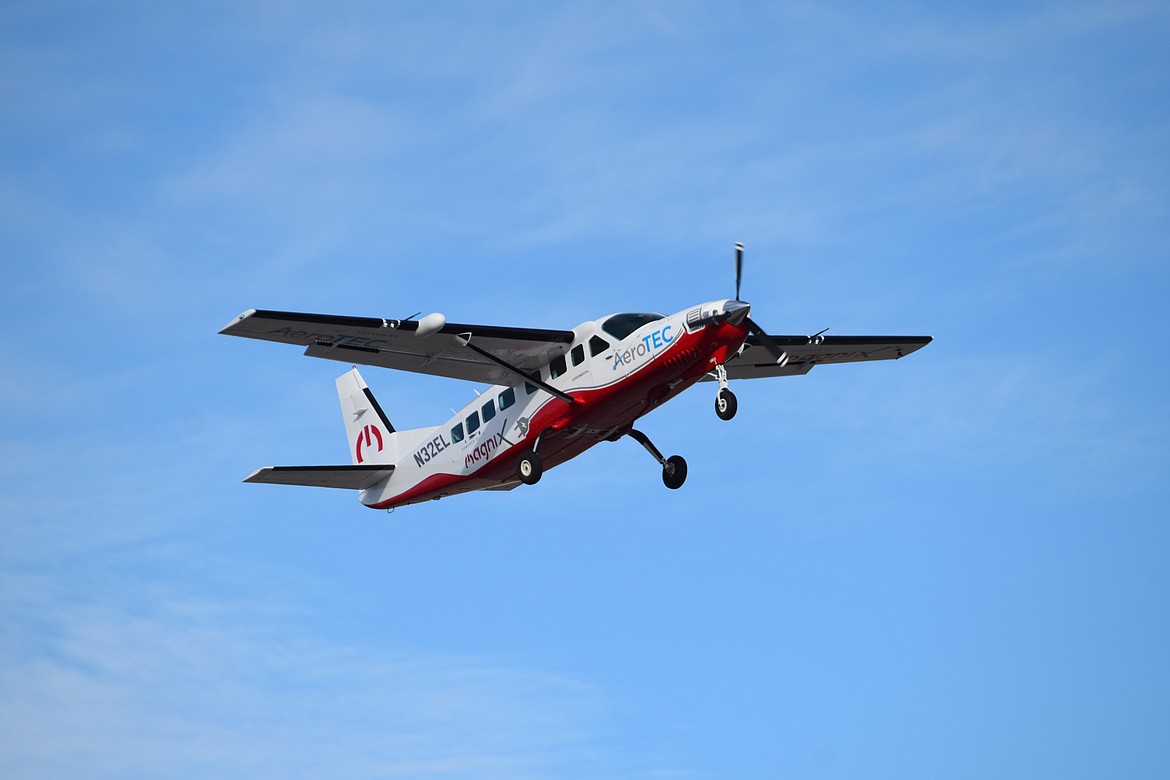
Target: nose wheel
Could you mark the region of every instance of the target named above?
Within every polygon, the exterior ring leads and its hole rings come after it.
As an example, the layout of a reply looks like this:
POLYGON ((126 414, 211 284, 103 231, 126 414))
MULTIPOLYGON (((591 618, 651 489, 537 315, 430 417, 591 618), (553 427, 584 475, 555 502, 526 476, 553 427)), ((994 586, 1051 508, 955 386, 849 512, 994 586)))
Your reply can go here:
POLYGON ((737 412, 737 400, 734 394, 728 387, 728 380, 726 368, 723 364, 717 364, 715 368, 716 378, 719 384, 719 390, 716 397, 715 408, 717 416, 724 421, 731 420, 737 412))
POLYGON ((730 420, 734 417, 737 411, 737 399, 733 392, 728 389, 721 389, 717 394, 715 405, 716 414, 720 419, 725 421, 730 420))
POLYGON ((649 453, 662 467, 662 478, 666 487, 673 490, 681 487, 685 481, 687 473, 687 465, 685 460, 682 456, 676 455, 666 458, 662 454, 649 439, 645 434, 635 429, 631 429, 628 434, 642 445, 649 453))

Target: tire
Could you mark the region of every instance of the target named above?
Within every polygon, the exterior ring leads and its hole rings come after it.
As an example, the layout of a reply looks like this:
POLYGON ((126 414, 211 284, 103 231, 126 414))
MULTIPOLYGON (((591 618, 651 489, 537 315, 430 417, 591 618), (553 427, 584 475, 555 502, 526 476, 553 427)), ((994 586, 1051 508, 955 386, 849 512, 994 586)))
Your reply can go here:
POLYGON ((532 485, 536 484, 541 478, 543 471, 543 467, 540 458, 535 452, 528 451, 521 455, 518 465, 518 473, 520 481, 525 484, 532 485))
POLYGON ((685 481, 687 474, 687 465, 685 459, 678 455, 674 455, 667 459, 666 465, 663 468, 663 481, 666 487, 673 490, 681 487, 685 481))
POLYGON ((722 389, 718 392, 715 404, 716 413, 719 418, 723 420, 731 420, 735 415, 737 411, 737 400, 735 395, 729 389, 722 389))

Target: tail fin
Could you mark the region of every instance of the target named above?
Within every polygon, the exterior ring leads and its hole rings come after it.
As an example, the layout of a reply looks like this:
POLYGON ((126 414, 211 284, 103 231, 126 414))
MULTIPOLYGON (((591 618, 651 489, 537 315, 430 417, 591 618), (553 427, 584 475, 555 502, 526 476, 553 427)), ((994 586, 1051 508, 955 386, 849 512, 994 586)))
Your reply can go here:
POLYGON ((394 436, 395 430, 355 367, 336 380, 338 394, 345 424, 351 459, 354 464, 375 464, 394 463, 396 459, 394 436))

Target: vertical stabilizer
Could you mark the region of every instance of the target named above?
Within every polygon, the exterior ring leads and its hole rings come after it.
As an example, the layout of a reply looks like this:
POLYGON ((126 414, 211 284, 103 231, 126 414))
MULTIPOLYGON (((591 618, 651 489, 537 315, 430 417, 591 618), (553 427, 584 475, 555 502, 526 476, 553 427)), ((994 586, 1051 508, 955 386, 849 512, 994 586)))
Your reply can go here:
POLYGON ((338 395, 345 424, 351 460, 355 464, 371 464, 394 463, 397 456, 394 445, 395 430, 355 367, 336 380, 338 395))

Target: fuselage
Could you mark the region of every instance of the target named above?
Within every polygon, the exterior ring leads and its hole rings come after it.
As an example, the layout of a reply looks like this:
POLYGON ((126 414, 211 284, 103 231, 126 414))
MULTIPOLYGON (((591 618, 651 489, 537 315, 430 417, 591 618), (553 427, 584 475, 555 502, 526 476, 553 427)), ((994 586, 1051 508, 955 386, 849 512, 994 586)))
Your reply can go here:
POLYGON ((639 418, 691 386, 739 351, 747 336, 747 304, 722 299, 667 316, 641 313, 616 314, 579 325, 569 348, 540 368, 538 379, 572 398, 572 403, 528 381, 490 387, 446 423, 432 428, 401 432, 394 472, 388 481, 361 492, 361 501, 372 508, 387 509, 470 491, 511 486, 518 482, 517 461, 521 453, 537 446, 545 469, 559 465, 601 442, 623 437, 639 418))

